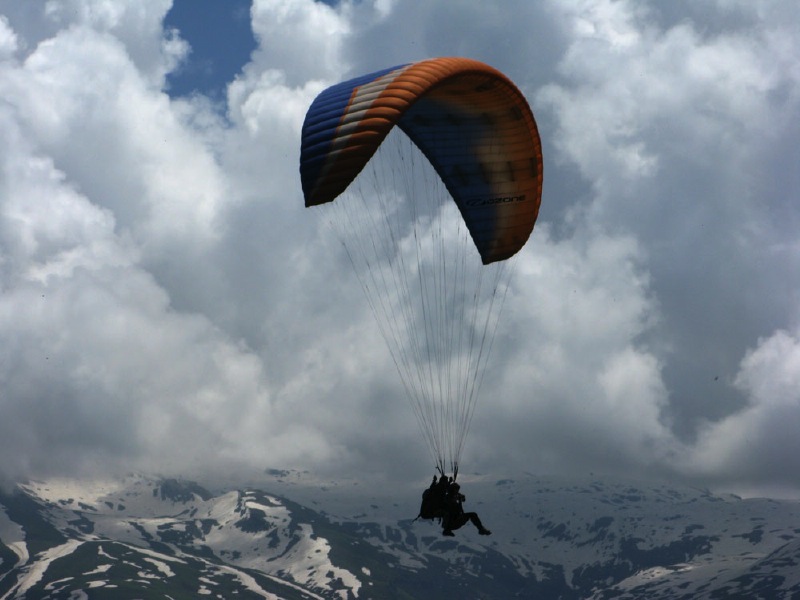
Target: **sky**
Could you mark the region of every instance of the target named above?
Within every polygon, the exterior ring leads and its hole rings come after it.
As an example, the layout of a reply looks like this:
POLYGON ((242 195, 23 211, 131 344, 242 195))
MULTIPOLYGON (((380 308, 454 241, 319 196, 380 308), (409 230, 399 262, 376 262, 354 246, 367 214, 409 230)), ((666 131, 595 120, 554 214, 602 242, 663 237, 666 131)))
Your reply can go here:
POLYGON ((186 477, 290 467, 325 474, 417 481, 431 475, 432 465, 396 372, 351 267, 319 218, 304 208, 298 173, 300 131, 306 110, 318 93, 336 82, 388 66, 436 56, 464 56, 486 62, 508 75, 526 96, 537 119, 544 150, 544 190, 540 215, 531 239, 519 255, 462 463, 462 473, 623 474, 756 494, 800 494, 800 144, 800 7, 795 0, 634 0, 360 1, 266 0, 172 4, 169 0, 0 0, 0 480, 142 471, 186 477))

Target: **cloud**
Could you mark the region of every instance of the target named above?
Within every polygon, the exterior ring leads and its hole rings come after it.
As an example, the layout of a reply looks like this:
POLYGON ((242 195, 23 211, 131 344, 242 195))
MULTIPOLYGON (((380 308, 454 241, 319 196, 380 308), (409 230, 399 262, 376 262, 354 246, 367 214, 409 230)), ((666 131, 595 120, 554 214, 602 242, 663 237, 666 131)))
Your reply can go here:
POLYGON ((641 250, 633 237, 581 236, 576 239, 554 240, 547 225, 540 224, 514 271, 514 292, 507 302, 501 334, 495 345, 499 357, 490 363, 504 366, 502 373, 493 372, 499 367, 490 367, 494 387, 489 387, 472 435, 477 449, 472 459, 552 472, 577 471, 603 464, 625 470, 649 468, 654 462, 665 462, 677 448, 664 417, 668 395, 661 378, 661 360, 639 340, 659 320, 658 304, 651 298, 650 281, 640 259, 641 250), (505 439, 514 442, 497 445, 504 429, 515 433, 505 439))
POLYGON ((290 85, 301 86, 310 80, 324 80, 338 79, 345 69, 342 64, 342 48, 350 31, 349 20, 344 13, 348 11, 348 4, 337 9, 320 2, 309 0, 258 0, 253 3, 252 14, 253 31, 259 46, 254 57, 254 68, 261 70, 279 70, 286 76, 290 85))
MULTIPOLYGON (((0 323, 4 345, 2 388, 4 477, 72 471, 94 465, 129 463, 156 468, 174 456, 183 466, 234 457, 244 462, 266 448, 254 440, 272 438, 258 430, 243 448, 236 433, 270 408, 266 380, 259 359, 200 314, 175 311, 168 285, 157 282, 158 267, 180 255, 185 259, 213 246, 219 236, 216 215, 224 180, 209 153, 177 119, 166 97, 142 75, 118 39, 90 27, 75 26, 41 42, 21 63, 8 56, 0 71, 4 91, 2 148, 2 304, 0 323)), ((106 16, 105 7, 91 5, 106 16)))
POLYGON ((8 115, 3 113, 2 246, 2 295, 0 299, 0 335, 3 339, 2 402, 3 476, 14 477, 33 473, 48 474, 123 462, 153 468, 190 449, 192 457, 183 456, 182 462, 222 460, 233 451, 242 462, 265 448, 250 439, 244 449, 236 432, 246 429, 253 415, 269 412, 269 396, 260 361, 200 315, 182 314, 171 309, 169 297, 142 264, 142 253, 130 235, 117 232, 112 210, 97 205, 76 190, 48 158, 32 150, 8 115))
POLYGON ((348 76, 433 55, 465 55, 486 61, 511 76, 531 101, 545 145, 545 191, 539 224, 517 262, 465 455, 465 468, 658 473, 721 485, 787 483, 799 473, 789 426, 796 411, 800 216, 796 206, 800 93, 796 3, 638 3, 623 1, 468 3, 385 1, 326 4, 309 0, 256 0, 250 15, 259 48, 227 88, 226 107, 202 97, 170 98, 164 90, 166 74, 192 58, 187 43, 161 26, 170 2, 0 2, 0 336, 4 341, 0 366, 0 472, 5 477, 135 467, 185 473, 191 470, 298 466, 330 471, 383 470, 413 480, 430 464, 401 385, 351 267, 318 211, 304 209, 297 171, 300 131, 307 106, 322 89, 348 76))
POLYGON ((794 427, 800 415, 800 338, 797 332, 781 330, 768 337, 759 340, 757 346, 746 354, 734 382, 748 397, 748 406, 717 422, 705 424, 696 449, 696 457, 688 468, 701 476, 724 479, 749 481, 751 485, 794 486, 800 449, 794 427))
POLYGON ((220 175, 208 152, 194 143, 173 114, 166 97, 144 79, 118 40, 87 28, 78 27, 67 30, 41 44, 20 67, 6 71, 7 99, 17 107, 19 120, 56 162, 60 170, 95 201, 114 211, 120 227, 149 242, 163 244, 169 239, 212 235, 216 204, 222 199, 220 175))
POLYGON ((783 325, 792 310, 789 294, 772 294, 765 291, 797 286, 777 273, 796 272, 796 256, 775 252, 775 240, 789 241, 795 217, 786 213, 785 204, 797 182, 784 170, 777 174, 775 167, 795 152, 786 115, 798 113, 796 68, 783 59, 790 44, 785 23, 771 18, 750 26, 707 33, 700 22, 685 19, 659 27, 654 8, 624 3, 593 2, 586 5, 561 8, 563 22, 572 26, 573 40, 557 67, 560 80, 543 86, 536 98, 559 119, 552 146, 562 159, 574 164, 591 187, 591 201, 570 208, 569 218, 603 230, 634 234, 642 244, 664 316, 653 341, 672 348, 665 360, 665 377, 673 395, 671 408, 681 435, 690 437, 697 416, 723 416, 726 405, 733 408, 743 402, 736 389, 713 384, 715 375, 731 380, 744 350, 756 337, 783 325), (779 223, 773 215, 784 214, 788 220, 779 223))
POLYGON ((18 50, 18 39, 16 33, 10 28, 7 17, 0 15, 0 59, 8 59, 18 50))

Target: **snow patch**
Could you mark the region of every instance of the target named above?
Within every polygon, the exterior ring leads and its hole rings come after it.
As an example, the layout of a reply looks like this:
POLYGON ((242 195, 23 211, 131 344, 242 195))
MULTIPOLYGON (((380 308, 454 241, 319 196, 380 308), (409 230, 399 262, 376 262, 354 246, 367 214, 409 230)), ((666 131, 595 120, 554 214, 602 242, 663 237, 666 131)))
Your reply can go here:
POLYGON ((102 574, 108 571, 113 565, 111 564, 103 564, 105 565, 100 565, 96 568, 90 571, 83 573, 84 576, 89 576, 98 574, 102 574))
POLYGON ((25 540, 25 533, 23 528, 17 522, 12 521, 4 509, 0 506, 0 541, 10 549, 17 557, 17 561, 15 568, 27 563, 30 557, 25 540))
POLYGON ((144 560, 152 564, 166 577, 171 577, 175 575, 171 568, 164 562, 157 560, 153 558, 145 557, 144 560))
POLYGON ((73 552, 84 543, 79 540, 70 540, 65 543, 47 550, 39 554, 36 561, 24 568, 22 577, 18 580, 17 584, 6 593, 0 600, 4 600, 8 598, 16 597, 20 598, 25 597, 26 592, 40 581, 50 565, 54 560, 67 556, 73 552))

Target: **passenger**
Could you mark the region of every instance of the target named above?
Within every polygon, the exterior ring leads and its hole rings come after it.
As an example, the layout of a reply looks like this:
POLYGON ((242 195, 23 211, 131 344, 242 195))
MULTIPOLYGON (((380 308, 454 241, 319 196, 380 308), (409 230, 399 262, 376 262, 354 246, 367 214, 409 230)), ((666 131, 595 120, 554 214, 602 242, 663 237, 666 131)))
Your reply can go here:
POLYGON ((444 536, 454 536, 453 530, 459 529, 470 520, 477 529, 480 535, 491 535, 491 531, 485 528, 482 523, 476 512, 464 512, 463 503, 466 497, 460 493, 460 485, 454 482, 449 485, 448 492, 445 503, 445 514, 442 524, 444 536))

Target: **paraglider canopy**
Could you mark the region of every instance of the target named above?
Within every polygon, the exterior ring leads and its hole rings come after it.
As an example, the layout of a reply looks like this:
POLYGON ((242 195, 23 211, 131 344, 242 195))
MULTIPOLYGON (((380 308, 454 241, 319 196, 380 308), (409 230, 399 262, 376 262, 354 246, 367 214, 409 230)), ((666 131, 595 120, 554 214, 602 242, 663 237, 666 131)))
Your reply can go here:
POLYGON ((523 95, 505 75, 481 62, 463 58, 436 58, 385 69, 332 86, 318 95, 307 112, 302 132, 300 172, 306 207, 332 203, 326 211, 348 254, 394 361, 439 471, 458 473, 458 461, 469 426, 510 277, 509 261, 527 242, 538 214, 542 187, 542 150, 533 114, 523 95))
POLYGON ((533 115, 525 98, 512 82, 500 72, 480 62, 463 58, 437 58, 395 67, 360 77, 328 88, 317 97, 308 111, 303 128, 300 171, 306 206, 330 202, 343 192, 359 173, 393 127, 397 125, 428 158, 458 206, 484 264, 509 258, 525 244, 533 228, 540 206, 542 179, 541 145, 533 115))

